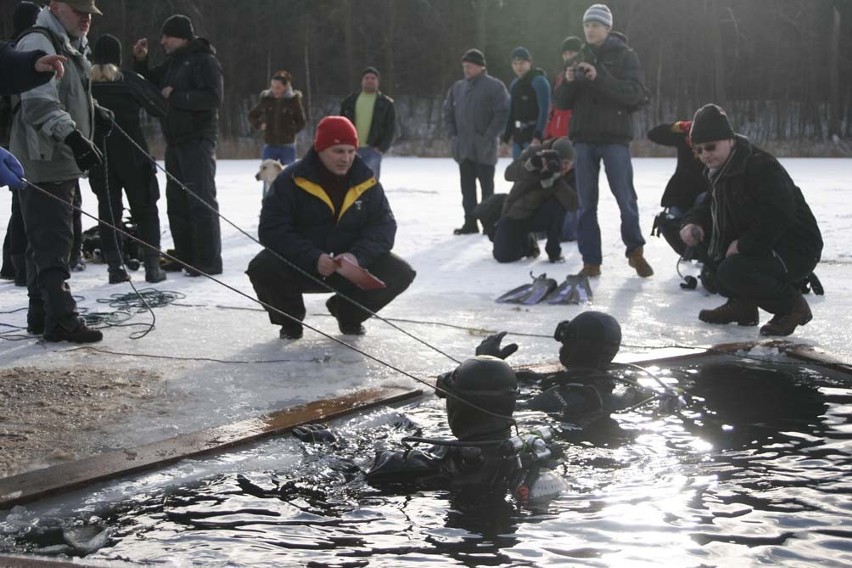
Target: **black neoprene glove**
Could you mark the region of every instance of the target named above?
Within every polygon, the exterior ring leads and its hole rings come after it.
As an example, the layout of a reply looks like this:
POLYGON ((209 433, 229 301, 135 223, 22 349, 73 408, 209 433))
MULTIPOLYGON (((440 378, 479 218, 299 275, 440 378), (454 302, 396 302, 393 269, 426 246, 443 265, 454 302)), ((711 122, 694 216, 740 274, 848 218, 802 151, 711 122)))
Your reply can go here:
POLYGON ((64 141, 71 149, 74 155, 75 161, 78 167, 81 171, 85 172, 98 165, 103 164, 103 156, 100 150, 95 146, 93 142, 85 138, 78 130, 75 130, 66 137, 64 141))
POLYGON ((518 350, 518 345, 514 343, 509 344, 501 348, 501 341, 508 332, 504 331, 499 333, 491 335, 482 341, 475 351, 475 355, 490 355, 501 359, 505 359, 518 350))
POLYGON ((99 130, 103 131, 104 135, 109 135, 112 130, 114 123, 114 112, 107 108, 95 104, 94 111, 95 123, 99 130))

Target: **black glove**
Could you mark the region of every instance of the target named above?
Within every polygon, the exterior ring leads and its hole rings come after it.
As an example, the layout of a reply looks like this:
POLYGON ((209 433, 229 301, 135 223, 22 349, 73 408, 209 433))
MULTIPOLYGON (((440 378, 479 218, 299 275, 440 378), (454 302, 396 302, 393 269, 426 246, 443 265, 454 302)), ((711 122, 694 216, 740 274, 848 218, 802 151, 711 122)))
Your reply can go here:
POLYGON ((79 130, 75 130, 66 137, 64 141, 71 149, 74 155, 75 161, 79 169, 84 172, 88 171, 93 167, 103 163, 103 156, 100 150, 95 146, 93 142, 83 137, 79 130))
POLYGON ((318 423, 299 425, 292 430, 293 434, 302 441, 308 443, 328 443, 336 441, 336 437, 333 432, 329 429, 327 425, 318 423))
POLYGON ((509 344, 501 348, 501 341, 508 332, 504 331, 499 333, 491 335, 482 341, 475 351, 475 355, 490 355, 501 359, 505 359, 518 350, 518 345, 514 343, 509 344))
POLYGON ((104 131, 103 132, 106 137, 111 133, 115 120, 114 112, 109 109, 95 104, 94 111, 95 123, 98 130, 104 131))

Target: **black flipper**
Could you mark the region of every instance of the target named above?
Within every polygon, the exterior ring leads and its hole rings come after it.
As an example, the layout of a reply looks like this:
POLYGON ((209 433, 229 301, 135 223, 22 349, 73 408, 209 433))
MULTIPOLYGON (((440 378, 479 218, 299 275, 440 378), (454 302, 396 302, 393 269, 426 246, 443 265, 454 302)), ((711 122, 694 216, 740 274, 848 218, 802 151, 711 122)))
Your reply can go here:
POLYGON ((555 280, 551 278, 547 278, 546 274, 544 273, 534 279, 530 292, 520 303, 527 305, 533 305, 539 303, 557 287, 557 284, 555 280))

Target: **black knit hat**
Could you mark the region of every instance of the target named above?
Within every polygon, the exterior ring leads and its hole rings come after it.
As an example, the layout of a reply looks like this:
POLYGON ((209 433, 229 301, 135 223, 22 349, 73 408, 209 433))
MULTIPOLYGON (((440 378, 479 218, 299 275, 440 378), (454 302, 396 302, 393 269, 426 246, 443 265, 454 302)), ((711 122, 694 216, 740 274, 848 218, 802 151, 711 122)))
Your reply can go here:
POLYGON ((570 36, 565 38, 562 43, 560 53, 564 53, 566 51, 578 52, 582 49, 583 41, 578 37, 574 36, 570 36))
POLYGON ((520 46, 512 50, 510 59, 514 61, 516 59, 527 61, 531 61, 532 59, 530 51, 526 47, 520 46))
POLYGON ((377 68, 376 68, 372 66, 367 66, 362 70, 361 75, 362 79, 365 75, 369 74, 373 74, 378 78, 380 78, 380 74, 377 68))
POLYGON ((469 50, 465 52, 462 58, 462 62, 468 62, 479 66, 486 67, 486 60, 483 52, 479 50, 474 48, 469 50))
POLYGON ((195 36, 193 25, 189 17, 180 14, 176 14, 165 20, 161 30, 161 35, 183 39, 192 40, 195 36))
POLYGON ((104 34, 96 40, 93 50, 93 62, 96 64, 112 64, 118 67, 121 67, 122 51, 122 47, 120 42, 115 36, 108 34, 104 34))
POLYGON ((693 144, 697 144, 721 140, 726 140, 734 138, 734 133, 725 111, 715 104, 707 104, 697 110, 694 116, 690 132, 690 139, 693 144))
POLYGON ((37 5, 31 2, 21 2, 15 9, 13 13, 13 38, 17 38, 19 34, 30 27, 34 26, 40 9, 37 5))

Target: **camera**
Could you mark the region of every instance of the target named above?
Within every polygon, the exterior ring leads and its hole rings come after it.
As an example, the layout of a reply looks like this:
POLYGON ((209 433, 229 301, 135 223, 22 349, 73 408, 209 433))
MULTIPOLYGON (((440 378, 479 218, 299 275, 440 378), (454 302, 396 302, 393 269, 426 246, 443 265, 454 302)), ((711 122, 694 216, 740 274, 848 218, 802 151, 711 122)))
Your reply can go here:
POLYGON ((560 170, 560 158, 558 153, 554 150, 543 150, 540 154, 542 162, 541 171, 549 173, 558 173, 560 170))
POLYGON ((573 68, 575 82, 583 82, 587 80, 587 69, 576 64, 573 68))

